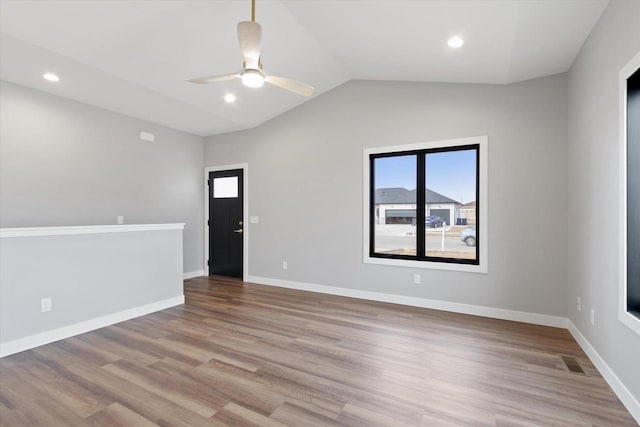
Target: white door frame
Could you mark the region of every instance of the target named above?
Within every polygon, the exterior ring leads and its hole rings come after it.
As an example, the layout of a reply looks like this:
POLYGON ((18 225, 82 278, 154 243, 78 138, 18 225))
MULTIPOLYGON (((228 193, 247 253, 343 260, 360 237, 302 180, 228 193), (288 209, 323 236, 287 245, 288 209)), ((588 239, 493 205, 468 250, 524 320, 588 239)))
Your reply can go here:
POLYGON ((248 264, 249 222, 248 211, 249 213, 248 183, 248 163, 235 164, 216 166, 209 166, 204 168, 204 251, 203 268, 205 277, 209 275, 209 267, 207 263, 209 259, 209 228, 208 224, 209 214, 209 190, 208 181, 210 172, 238 169, 243 169, 243 236, 243 281, 248 277, 248 264))

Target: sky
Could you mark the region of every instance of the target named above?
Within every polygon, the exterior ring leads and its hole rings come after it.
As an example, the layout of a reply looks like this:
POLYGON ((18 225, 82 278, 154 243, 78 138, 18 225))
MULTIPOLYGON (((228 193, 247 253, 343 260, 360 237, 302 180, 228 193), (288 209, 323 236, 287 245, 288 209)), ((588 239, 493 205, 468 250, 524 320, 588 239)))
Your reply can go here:
MULTIPOLYGON (((476 157, 476 150, 463 150, 428 154, 426 162, 426 187, 454 200, 464 203, 475 201, 476 157)), ((416 155, 380 158, 375 160, 375 188, 402 187, 411 190, 416 189, 416 155)))

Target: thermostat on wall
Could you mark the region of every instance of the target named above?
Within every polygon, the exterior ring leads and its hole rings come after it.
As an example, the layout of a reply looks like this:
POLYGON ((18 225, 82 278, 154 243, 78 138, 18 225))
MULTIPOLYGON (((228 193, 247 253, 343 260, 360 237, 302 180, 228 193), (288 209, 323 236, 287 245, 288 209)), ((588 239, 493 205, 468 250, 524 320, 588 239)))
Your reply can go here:
POLYGON ((154 142, 155 137, 153 133, 142 131, 140 133, 140 139, 144 141, 153 142, 154 142))

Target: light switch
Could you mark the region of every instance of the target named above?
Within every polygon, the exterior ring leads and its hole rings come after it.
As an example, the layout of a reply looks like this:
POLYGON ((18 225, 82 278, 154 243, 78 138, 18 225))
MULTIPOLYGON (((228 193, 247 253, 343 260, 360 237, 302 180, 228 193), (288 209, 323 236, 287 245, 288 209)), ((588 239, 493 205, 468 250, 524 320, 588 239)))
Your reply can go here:
POLYGON ((250 223, 256 224, 259 223, 259 217, 257 216, 250 216, 250 223))

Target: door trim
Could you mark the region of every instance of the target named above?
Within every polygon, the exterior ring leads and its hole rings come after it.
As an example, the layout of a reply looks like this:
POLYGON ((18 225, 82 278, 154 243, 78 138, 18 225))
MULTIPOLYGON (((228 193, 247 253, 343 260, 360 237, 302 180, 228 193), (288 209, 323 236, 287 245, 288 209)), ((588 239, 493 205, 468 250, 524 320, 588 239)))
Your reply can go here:
POLYGON ((209 267, 207 264, 209 257, 209 228, 208 224, 209 212, 209 190, 208 185, 209 173, 212 172, 239 169, 243 169, 243 268, 243 281, 248 277, 248 265, 249 259, 248 255, 249 249, 249 218, 248 177, 248 163, 235 164, 205 167, 204 172, 204 215, 203 219, 204 241, 204 249, 203 268, 205 277, 209 275, 209 267))

